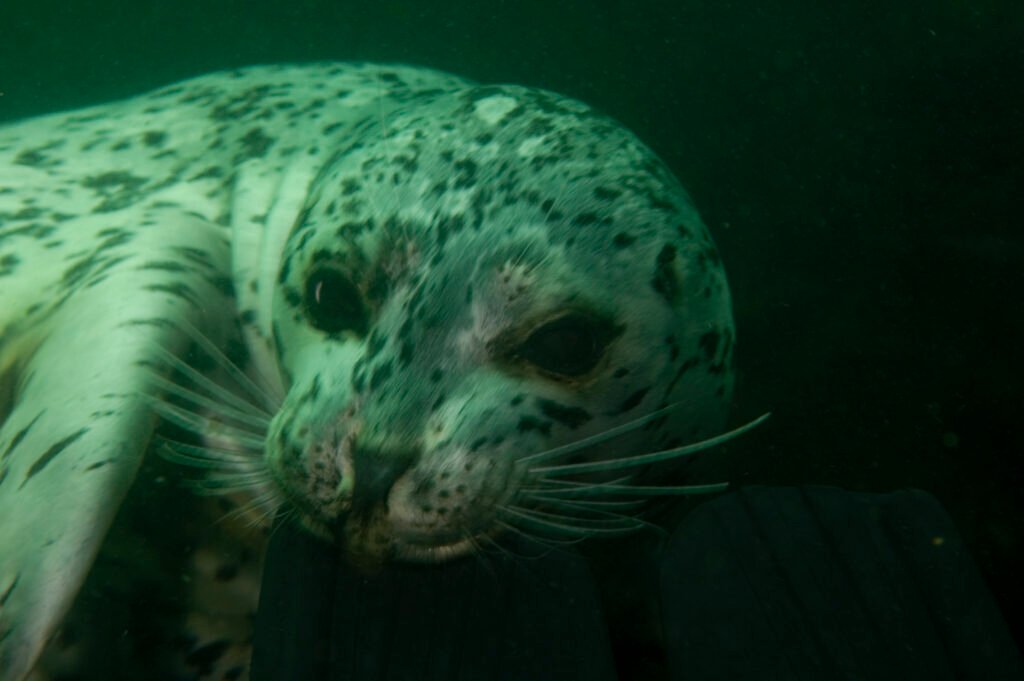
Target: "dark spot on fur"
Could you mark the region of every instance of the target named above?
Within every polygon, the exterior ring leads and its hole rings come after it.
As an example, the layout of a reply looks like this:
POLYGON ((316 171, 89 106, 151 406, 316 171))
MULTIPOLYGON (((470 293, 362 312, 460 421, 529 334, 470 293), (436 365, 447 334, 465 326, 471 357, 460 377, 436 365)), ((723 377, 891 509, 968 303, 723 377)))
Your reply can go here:
POLYGON ((630 395, 621 405, 618 413, 624 413, 631 410, 640 404, 649 390, 649 387, 637 391, 630 395))
POLYGON ((241 139, 242 149, 239 161, 251 158, 260 158, 264 156, 269 148, 273 143, 273 139, 266 135, 262 128, 251 128, 241 139))
POLYGON ((598 223, 600 219, 596 213, 592 212, 579 213, 572 221, 572 225, 581 227, 588 226, 598 223))
POLYGON ((522 416, 519 421, 516 428, 518 432, 522 433, 530 431, 537 431, 546 436, 550 435, 551 424, 529 416, 522 416))
POLYGON ((16 155, 14 162, 17 165, 21 165, 40 168, 49 167, 55 167, 61 165, 62 161, 58 158, 51 157, 47 153, 64 145, 64 140, 56 140, 34 148, 23 150, 16 155))
POLYGON ((720 338, 718 331, 714 330, 704 333, 699 340, 699 346, 705 354, 706 359, 711 360, 714 358, 719 344, 720 338))
POLYGON ((215 179, 221 177, 223 174, 223 170, 217 166, 209 166, 191 178, 191 180, 210 179, 215 179))
POLYGON ((477 168, 476 163, 471 160, 466 159, 455 162, 454 167, 457 174, 452 188, 459 189, 471 188, 475 183, 477 168))
POLYGON ((122 209, 140 200, 145 195, 140 191, 147 182, 146 178, 137 176, 128 171, 123 170, 119 171, 112 171, 87 177, 80 182, 82 186, 93 191, 102 201, 93 210, 97 212, 111 212, 122 209))
POLYGON ((402 367, 407 367, 411 362, 415 354, 415 347, 413 343, 407 340, 403 340, 400 345, 399 352, 399 362, 402 367))
POLYGON ((666 339, 666 343, 669 347, 670 353, 670 361, 674 363, 678 357, 680 353, 680 349, 678 344, 675 339, 674 335, 669 335, 666 339))
POLYGON ((6 276, 13 273, 20 261, 20 260, 15 254, 11 253, 0 257, 0 277, 6 276))
POLYGON ((651 283, 654 290, 671 303, 675 301, 678 294, 679 284, 674 263, 677 253, 675 246, 671 244, 665 244, 657 256, 654 275, 651 283))
POLYGON ((342 181, 341 193, 345 196, 349 196, 358 192, 361 188, 361 184, 356 178, 348 177, 342 181))
POLYGON ((99 191, 124 187, 137 187, 144 183, 146 179, 133 175, 127 171, 111 171, 100 174, 87 177, 80 183, 83 187, 99 191))
POLYGON ((393 365, 391 361, 386 361, 374 370, 370 380, 369 389, 373 391, 377 390, 382 384, 390 378, 393 372, 393 365))
POLYGON ((571 429, 575 429, 589 421, 593 417, 585 410, 578 407, 563 405, 553 401, 544 399, 538 399, 538 405, 542 413, 549 418, 571 429))
POLYGON ((42 470, 56 458, 60 454, 89 431, 89 427, 85 427, 66 437, 54 444, 35 460, 26 473, 26 475, 19 488, 24 486, 32 477, 42 470))
POLYGON ((195 293, 189 286, 180 281, 175 283, 161 284, 157 283, 144 285, 141 289, 159 293, 165 293, 177 297, 195 304, 199 302, 198 298, 195 293))
POLYGON ((167 137, 166 133, 159 131, 146 131, 143 135, 142 139, 144 145, 153 148, 155 148, 163 146, 167 137))
POLYGON ((629 246, 635 242, 636 238, 628 233, 620 232, 613 237, 613 243, 616 247, 621 249, 629 246))
POLYGON ((140 270, 155 270, 171 272, 183 272, 188 270, 184 265, 174 261, 149 261, 137 267, 140 270))
POLYGON ((306 397, 309 400, 315 400, 319 396, 321 389, 320 378, 319 376, 315 376, 306 397))
POLYGON ((7 589, 0 595, 0 606, 4 605, 16 587, 20 578, 20 573, 14 577, 7 589))

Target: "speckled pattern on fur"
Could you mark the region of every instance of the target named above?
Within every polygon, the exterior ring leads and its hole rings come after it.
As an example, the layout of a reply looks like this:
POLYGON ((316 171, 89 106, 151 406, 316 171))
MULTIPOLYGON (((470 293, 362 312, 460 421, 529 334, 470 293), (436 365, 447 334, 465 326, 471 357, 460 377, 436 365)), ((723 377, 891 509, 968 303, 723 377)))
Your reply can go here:
MULTIPOLYGON (((183 357, 193 327, 222 349, 241 337, 245 350, 232 355, 281 389, 282 399, 266 432, 265 467, 279 495, 314 532, 337 538, 351 554, 369 560, 441 560, 484 538, 521 498, 519 488, 532 474, 518 459, 600 433, 672 404, 676 410, 609 444, 586 450, 586 460, 672 448, 722 428, 732 388, 733 325, 726 277, 711 239, 683 189, 650 150, 620 126, 581 103, 544 91, 515 86, 482 86, 429 69, 363 63, 255 67, 196 78, 127 100, 0 127, 0 681, 21 681, 69 611, 140 468, 158 420, 147 399, 160 351, 183 357), (317 319, 322 286, 342 291, 331 320, 317 319), (576 354, 551 351, 552 339, 582 342, 576 354)), ((221 679, 226 668, 206 664, 202 676, 221 679)), ((229 666, 231 678, 244 678, 244 664, 229 666)))

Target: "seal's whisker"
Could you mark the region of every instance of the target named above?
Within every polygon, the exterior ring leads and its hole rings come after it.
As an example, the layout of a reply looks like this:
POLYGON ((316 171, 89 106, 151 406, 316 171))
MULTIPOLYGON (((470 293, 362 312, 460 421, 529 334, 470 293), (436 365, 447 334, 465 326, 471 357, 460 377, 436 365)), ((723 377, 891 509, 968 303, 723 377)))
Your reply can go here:
MULTIPOLYGON (((614 536, 632 533, 643 527, 642 523, 635 522, 629 523, 621 523, 615 526, 582 526, 561 521, 564 517, 534 510, 529 510, 519 507, 505 506, 502 511, 515 517, 525 524, 540 528, 543 531, 552 531, 562 535, 581 539, 591 536, 614 536)), ((578 520, 572 519, 578 524, 578 520)))
POLYGON ((626 520, 640 524, 645 528, 651 529, 660 534, 665 533, 664 529, 657 525, 644 520, 635 516, 625 515, 621 513, 593 507, 591 502, 572 502, 561 500, 552 500, 547 502, 548 505, 566 511, 579 511, 585 514, 596 515, 609 519, 626 520))
POLYGON ((180 384, 159 376, 152 376, 151 381, 166 393, 175 395, 197 407, 203 408, 214 414, 227 420, 253 427, 259 432, 264 432, 269 428, 270 418, 263 415, 261 411, 251 405, 245 410, 232 407, 221 402, 204 396, 180 384))
POLYGON ((276 509, 271 509, 266 512, 262 519, 263 526, 269 528, 267 535, 267 541, 269 542, 279 529, 287 523, 293 523, 299 512, 293 505, 283 504, 276 509))
POLYGON ((166 441, 156 450, 161 457, 173 463, 207 471, 204 476, 196 479, 189 480, 185 483, 195 492, 205 495, 221 495, 236 492, 249 492, 272 487, 272 477, 259 458, 240 459, 233 453, 220 451, 212 452, 203 448, 174 442, 166 441))
POLYGON ((593 497, 620 496, 646 497, 667 496, 681 496, 716 493, 724 491, 728 488, 729 482, 674 486, 648 486, 595 483, 571 489, 545 490, 536 491, 531 495, 539 500, 593 497))
POLYGON ((517 459, 519 463, 534 464, 568 455, 584 448, 597 445, 618 436, 635 430, 678 407, 677 403, 654 411, 644 416, 585 438, 517 459))
POLYGON ((471 547, 471 554, 481 567, 489 573, 492 577, 496 577, 496 572, 493 563, 492 553, 486 549, 481 544, 480 539, 489 539, 485 535, 477 536, 470 532, 465 532, 463 538, 471 547))
POLYGON ((541 477, 537 477, 533 479, 533 483, 542 485, 542 489, 549 491, 554 491, 559 489, 584 487, 598 484, 603 485, 607 485, 624 484, 635 477, 634 473, 621 476, 606 481, 596 482, 590 482, 582 480, 563 479, 553 478, 549 479, 541 477))
POLYGON ((484 535, 482 536, 494 550, 506 557, 518 561, 532 561, 540 559, 555 551, 561 551, 563 546, 575 544, 582 540, 549 540, 545 538, 530 535, 506 523, 498 525, 505 531, 496 538, 484 535), (506 537, 510 534, 514 534, 523 539, 530 545, 539 545, 540 551, 528 551, 526 547, 503 546, 500 540, 501 537, 506 537))
POLYGON ((248 524, 249 527, 262 526, 269 518, 273 518, 283 501, 276 489, 270 488, 247 502, 224 514, 218 519, 217 523, 229 522, 256 513, 256 519, 248 524))
POLYGON ((162 349, 158 349, 156 361, 182 378, 182 383, 164 377, 155 366, 149 378, 154 393, 142 395, 162 419, 195 435, 205 442, 226 443, 222 446, 190 444, 162 438, 156 453, 170 462, 206 471, 202 476, 184 483, 195 493, 206 496, 243 494, 248 502, 222 517, 219 522, 255 515, 247 524, 251 527, 266 525, 283 502, 263 459, 264 436, 270 425, 271 415, 267 408, 274 402, 269 393, 255 384, 208 339, 196 329, 185 324, 186 334, 225 371, 230 380, 226 385, 212 380, 182 359, 162 349), (177 398, 181 403, 171 402, 168 397, 177 398), (236 393, 230 385, 231 381, 240 392, 236 393))
POLYGON ((588 514, 612 518, 634 518, 615 509, 621 508, 625 510, 636 508, 637 502, 600 502, 557 499, 542 499, 539 506, 530 506, 531 510, 549 511, 553 509, 568 511, 580 511, 579 519, 586 519, 588 514), (601 506, 596 504, 617 504, 613 506, 601 506), (619 506, 623 503, 628 505, 625 507, 619 506))
MULTIPOLYGON (((158 359, 163 361, 167 366, 181 374, 196 390, 190 391, 198 395, 197 390, 202 390, 210 397, 217 401, 230 404, 237 410, 270 419, 272 415, 270 411, 259 405, 243 398, 204 375, 184 361, 163 349, 157 349, 158 359)), ((154 372, 151 376, 151 380, 158 384, 165 382, 174 383, 161 377, 154 372)))
MULTIPOLYGON (((618 528, 626 526, 632 527, 645 525, 644 521, 634 517, 608 511, 587 510, 582 514, 570 514, 557 512, 550 506, 544 507, 511 507, 518 510, 555 521, 563 522, 567 525, 574 525, 580 529, 601 528, 609 527, 618 528)), ((562 511, 576 510, 563 507, 562 511)))
MULTIPOLYGON (((546 548, 555 549, 561 546, 569 546, 577 544, 584 541, 585 537, 565 538, 556 538, 548 536, 539 536, 531 533, 519 527, 514 523, 518 520, 514 517, 508 517, 508 522, 500 520, 495 521, 496 525, 532 543, 539 544, 546 548)), ((504 513, 505 509, 502 508, 503 515, 509 515, 504 513)))
MULTIPOLYGON (((565 538, 543 537, 532 534, 510 522, 506 522, 501 520, 496 520, 495 525, 511 533, 516 535, 532 544, 538 544, 546 550, 557 550, 563 546, 569 546, 577 544, 585 540, 585 537, 565 538)), ((510 555, 519 558, 524 558, 529 557, 509 549, 510 555)), ((512 521, 513 517, 508 519, 512 521)))
POLYGON ((213 447, 192 445, 167 439, 161 439, 161 446, 157 450, 159 455, 170 462, 198 468, 246 471, 265 470, 265 464, 257 452, 243 452, 213 447))
MULTIPOLYGON (((220 366, 243 392, 255 401, 251 406, 256 407, 256 400, 261 404, 265 413, 272 414, 283 401, 283 395, 278 395, 268 387, 257 384, 214 343, 207 336, 190 324, 184 322, 181 327, 189 337, 195 343, 220 366)), ((263 383, 270 385, 265 379, 263 383)))
MULTIPOLYGON (((625 510, 642 508, 647 503, 643 500, 610 501, 604 500, 597 501, 588 499, 584 500, 579 497, 590 495, 568 495, 574 504, 601 509, 619 508, 625 510)), ((545 490, 540 490, 536 493, 531 493, 527 490, 520 490, 525 493, 520 497, 525 501, 538 502, 542 504, 565 502, 567 498, 563 495, 544 494, 545 490)))
POLYGON ((514 559, 520 557, 510 550, 503 546, 499 542, 487 535, 481 535, 473 541, 474 548, 478 550, 483 554, 497 553, 505 557, 514 559))
POLYGON ((207 484, 211 489, 219 482, 235 481, 238 482, 247 480, 256 483, 269 483, 272 479, 269 473, 266 469, 260 469, 255 467, 251 467, 247 470, 231 470, 227 469, 208 472, 205 477, 200 480, 200 484, 207 484))
POLYGON ((571 475, 609 471, 657 463, 684 457, 700 452, 735 438, 759 425, 770 416, 769 412, 737 428, 701 441, 679 447, 646 454, 592 462, 530 468, 531 473, 545 476, 558 475, 571 475))
POLYGON ((220 475, 209 476, 188 482, 188 486, 198 493, 205 495, 214 496, 237 492, 247 492, 264 487, 271 481, 265 474, 255 473, 248 474, 220 475))
POLYGON ((155 411, 164 419, 190 432, 202 435, 213 433, 221 437, 228 437, 232 443, 252 451, 262 451, 265 441, 261 434, 248 430, 228 425, 203 415, 194 413, 163 401, 153 398, 151 402, 155 411))

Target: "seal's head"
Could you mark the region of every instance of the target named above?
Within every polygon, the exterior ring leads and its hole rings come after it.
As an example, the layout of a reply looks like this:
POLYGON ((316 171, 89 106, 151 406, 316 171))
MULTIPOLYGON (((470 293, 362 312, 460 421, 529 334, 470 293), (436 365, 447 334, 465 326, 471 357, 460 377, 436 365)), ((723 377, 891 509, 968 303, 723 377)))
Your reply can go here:
MULTIPOLYGON (((421 95, 383 118, 367 118, 367 133, 338 154, 320 176, 284 247, 274 302, 273 332, 288 393, 268 432, 266 455, 272 478, 309 528, 342 539, 351 553, 374 559, 439 560, 465 552, 503 528, 581 536, 593 529, 625 529, 627 521, 571 494, 588 488, 576 475, 595 473, 587 462, 642 455, 686 445, 722 427, 732 387, 731 357, 734 335, 726 277, 710 237, 679 183, 649 149, 623 128, 580 103, 543 91, 514 87, 476 87, 457 93, 421 95)), ((610 466, 613 479, 636 470, 610 466)))

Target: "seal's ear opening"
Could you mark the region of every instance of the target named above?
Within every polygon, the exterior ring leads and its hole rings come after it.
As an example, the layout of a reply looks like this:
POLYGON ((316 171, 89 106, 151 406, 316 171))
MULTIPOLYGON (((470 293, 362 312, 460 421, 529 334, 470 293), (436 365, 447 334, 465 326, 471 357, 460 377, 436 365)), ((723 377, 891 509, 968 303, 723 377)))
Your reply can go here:
MULTIPOLYGON (((502 554, 475 556, 440 565, 390 564, 369 575, 348 564, 335 545, 321 542, 290 522, 281 522, 272 535, 268 549, 255 628, 251 680, 256 681, 395 679, 414 678, 420 681, 449 681, 453 679, 519 679, 535 681, 612 681, 616 678, 607 633, 594 582, 583 558, 575 552, 558 550, 524 559, 502 554)), ((531 548, 517 546, 508 553, 526 554, 531 548)))

